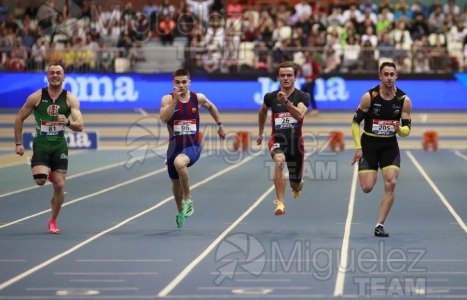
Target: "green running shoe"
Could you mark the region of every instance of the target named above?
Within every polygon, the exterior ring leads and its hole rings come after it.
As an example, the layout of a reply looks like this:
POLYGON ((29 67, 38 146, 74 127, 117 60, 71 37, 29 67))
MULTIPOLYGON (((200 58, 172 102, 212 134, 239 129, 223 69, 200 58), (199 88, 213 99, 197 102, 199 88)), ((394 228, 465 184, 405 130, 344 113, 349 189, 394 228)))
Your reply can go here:
POLYGON ((179 212, 176 216, 176 222, 177 228, 182 228, 184 224, 185 220, 185 216, 183 211, 179 212))
POLYGON ((190 199, 187 200, 182 202, 183 204, 183 210, 185 217, 189 217, 193 214, 194 210, 193 205, 193 201, 190 199))

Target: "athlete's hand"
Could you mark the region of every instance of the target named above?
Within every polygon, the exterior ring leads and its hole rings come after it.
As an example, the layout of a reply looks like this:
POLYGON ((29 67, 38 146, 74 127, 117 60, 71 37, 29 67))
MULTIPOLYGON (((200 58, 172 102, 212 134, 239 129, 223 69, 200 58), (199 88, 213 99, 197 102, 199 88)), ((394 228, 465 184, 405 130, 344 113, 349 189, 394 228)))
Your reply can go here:
POLYGON ((181 96, 181 92, 179 88, 176 86, 174 86, 173 91, 173 99, 177 101, 179 100, 181 96))
POLYGON ((66 123, 67 125, 68 120, 66 116, 62 114, 59 114, 58 117, 57 121, 65 125, 66 123))
POLYGON ((393 125, 396 133, 398 133, 400 130, 400 125, 399 121, 393 121, 393 125))
POLYGON ((262 144, 263 136, 261 133, 259 136, 258 134, 257 141, 257 145, 261 145, 262 144))
POLYGON ((363 154, 361 149, 356 149, 355 152, 351 165, 354 165, 357 161, 361 161, 359 160, 361 159, 363 154))
POLYGON ((217 131, 218 135, 221 140, 224 140, 226 136, 223 126, 221 125, 222 126, 218 126, 217 131))
POLYGON ((285 93, 281 91, 279 91, 277 95, 277 99, 281 102, 283 103, 283 102, 287 101, 287 97, 285 93))
POLYGON ((15 148, 15 153, 21 156, 24 154, 24 147, 21 143, 21 145, 17 145, 15 148))

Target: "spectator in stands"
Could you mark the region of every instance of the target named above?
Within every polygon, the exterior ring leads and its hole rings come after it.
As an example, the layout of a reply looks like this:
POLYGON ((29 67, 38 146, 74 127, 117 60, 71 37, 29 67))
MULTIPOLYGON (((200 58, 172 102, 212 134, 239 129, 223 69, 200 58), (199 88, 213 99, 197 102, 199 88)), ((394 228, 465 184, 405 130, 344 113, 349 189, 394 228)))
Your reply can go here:
POLYGON ((301 0, 294 6, 296 15, 297 15, 300 20, 307 19, 309 19, 312 13, 312 8, 310 4, 309 4, 307 0, 301 0))
POLYGON ((360 57, 361 47, 358 40, 356 36, 352 35, 347 38, 347 39, 344 45, 343 46, 343 57, 342 61, 341 70, 343 72, 350 72, 355 71, 358 67, 360 57))
POLYGON ((48 46, 45 55, 45 65, 56 64, 64 65, 62 61, 62 57, 63 53, 62 51, 56 49, 56 44, 53 42, 51 42, 48 46))
POLYGON ((375 57, 375 53, 376 47, 371 44, 370 40, 366 40, 363 44, 361 50, 361 57, 360 61, 362 66, 361 69, 366 70, 372 70, 377 69, 378 65, 375 57))
POLYGON ((388 11, 392 13, 394 12, 394 6, 391 2, 391 0, 382 0, 378 7, 378 10, 380 14, 386 9, 388 11))
MULTIPOLYGON (((147 2, 143 7, 142 11, 145 16, 149 19, 150 28, 152 29, 156 28, 157 22, 157 17, 159 13, 160 8, 159 7, 155 2, 155 0, 147 0, 147 2)), ((184 3, 183 1, 180 3, 184 3)))
POLYGON ((289 4, 286 2, 280 2, 273 8, 277 9, 275 11, 275 20, 277 25, 280 22, 278 21, 282 21, 283 24, 287 24, 291 11, 289 9, 289 4))
POLYGON ((324 73, 335 73, 339 71, 339 69, 341 62, 339 55, 337 55, 336 50, 332 47, 327 47, 325 51, 325 64, 324 73))
POLYGON ((161 15, 161 19, 159 23, 159 35, 162 45, 173 45, 174 39, 175 37, 176 23, 173 19, 173 15, 169 14, 161 15))
POLYGON ((411 9, 412 13, 413 16, 418 13, 420 13, 425 17, 429 16, 428 15, 428 8, 423 1, 424 0, 415 0, 410 9, 411 9))
POLYGON ((37 39, 31 48, 30 56, 28 60, 28 64, 27 65, 29 70, 43 71, 45 68, 45 56, 47 51, 47 47, 46 43, 44 39, 37 39))
POLYGON ((423 35, 420 39, 415 40, 413 44, 413 71, 416 73, 423 73, 428 72, 430 71, 429 60, 429 48, 428 40, 427 36, 423 35))
POLYGON ((224 45, 222 53, 222 56, 220 64, 220 71, 223 73, 236 73, 237 71, 239 52, 239 46, 241 41, 240 36, 236 35, 235 31, 232 27, 225 36, 224 45))
POLYGON ((443 10, 444 14, 448 15, 448 14, 452 15, 457 16, 461 13, 460 8, 455 2, 455 0, 447 0, 447 4, 446 2, 443 6, 443 10))
POLYGON ((404 1, 406 0, 400 0, 400 2, 395 5, 394 19, 397 20, 401 20, 408 21, 412 20, 412 12, 409 8, 408 4, 404 1))
POLYGON ((163 0, 162 3, 162 4, 159 8, 159 14, 160 16, 164 16, 169 15, 174 16, 176 12, 176 10, 175 6, 170 3, 170 0, 163 0))
POLYGON ((206 45, 213 45, 217 48, 221 48, 223 47, 225 32, 223 25, 223 20, 221 15, 217 13, 213 14, 212 15, 210 21, 209 26, 207 29, 205 36, 205 41, 206 45))
POLYGON ((364 2, 360 5, 360 9, 361 13, 364 13, 369 9, 371 13, 376 14, 374 15, 378 14, 378 7, 374 2, 373 4, 373 0, 364 0, 364 2))
POLYGON ((202 61, 202 66, 203 70, 210 74, 212 73, 219 72, 220 62, 220 54, 215 50, 217 49, 213 46, 208 46, 207 51, 203 55, 201 59, 202 61))
POLYGON ((299 74, 303 77, 305 81, 301 88, 302 91, 310 95, 310 104, 311 108, 310 112, 313 114, 318 114, 318 109, 314 95, 315 83, 316 79, 319 78, 322 72, 322 68, 320 63, 316 57, 315 51, 307 51, 304 53, 305 61, 300 67, 299 70, 299 74))
POLYGON ((352 3, 349 8, 342 13, 342 17, 341 22, 347 23, 345 22, 351 21, 356 23, 360 20, 362 16, 360 10, 358 10, 357 5, 354 3, 352 3))
POLYGON ((390 32, 384 32, 382 36, 382 38, 378 43, 378 45, 379 57, 381 61, 392 61, 395 56, 396 49, 390 32))
POLYGON ((26 66, 26 64, 28 57, 28 52, 26 48, 22 43, 21 39, 20 38, 16 38, 14 42, 14 45, 12 50, 10 53, 9 70, 12 71, 24 71, 26 66))
POLYGON ((268 47, 267 43, 264 41, 259 41, 258 46, 255 50, 255 59, 254 66, 255 70, 262 72, 266 72, 267 73, 272 72, 273 66, 272 62, 273 62, 271 51, 268 47))
POLYGON ((435 11, 430 14, 428 20, 428 24, 431 32, 441 33, 442 31, 442 24, 444 20, 445 16, 445 14, 444 14, 441 6, 436 6, 435 11))
POLYGON ((3 1, 0 1, 0 22, 3 22, 7 20, 9 14, 8 9, 8 7, 3 4, 3 1))
POLYGON ((386 30, 391 30, 391 25, 394 19, 394 15, 390 12, 388 8, 383 8, 381 13, 378 16, 378 21, 376 24, 376 33, 378 34, 386 30))
MULTIPOLYGON (((429 6, 428 11, 428 15, 427 15, 428 17, 434 12, 438 9, 437 8, 441 6, 442 7, 439 1, 440 0, 432 0, 432 4, 429 6)), ((442 8, 441 9, 442 11, 442 8)))
POLYGON ((430 32, 428 24, 423 15, 419 14, 417 14, 414 18, 411 28, 411 36, 413 41, 418 40, 419 40, 424 36, 428 36, 430 32))
POLYGON ((108 48, 108 44, 104 42, 99 50, 98 54, 97 55, 97 65, 100 72, 109 73, 115 72, 114 71, 114 61, 115 55, 113 51, 108 48))
POLYGON ((260 13, 258 29, 258 34, 259 40, 264 41, 270 49, 273 45, 273 39, 272 41, 273 34, 275 27, 275 23, 268 10, 261 10, 260 13))
POLYGON ((445 72, 447 64, 447 60, 449 57, 446 46, 446 39, 444 33, 433 33, 428 37, 428 41, 430 48, 429 57, 430 55, 430 69, 436 72, 445 72))

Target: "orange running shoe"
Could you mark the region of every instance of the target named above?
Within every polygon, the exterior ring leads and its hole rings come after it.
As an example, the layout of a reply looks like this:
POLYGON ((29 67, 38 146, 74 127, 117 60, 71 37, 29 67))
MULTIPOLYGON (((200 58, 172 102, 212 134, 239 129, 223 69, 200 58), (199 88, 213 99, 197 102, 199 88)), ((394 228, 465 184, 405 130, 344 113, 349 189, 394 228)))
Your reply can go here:
POLYGON ((274 204, 276 204, 276 208, 274 212, 274 213, 276 216, 279 215, 284 215, 285 213, 285 207, 284 202, 277 200, 276 201, 275 199, 274 204))
POLYGON ((292 195, 294 199, 295 197, 295 199, 300 197, 301 193, 304 183, 303 179, 300 184, 300 187, 298 191, 297 191, 293 189, 292 190, 292 195))

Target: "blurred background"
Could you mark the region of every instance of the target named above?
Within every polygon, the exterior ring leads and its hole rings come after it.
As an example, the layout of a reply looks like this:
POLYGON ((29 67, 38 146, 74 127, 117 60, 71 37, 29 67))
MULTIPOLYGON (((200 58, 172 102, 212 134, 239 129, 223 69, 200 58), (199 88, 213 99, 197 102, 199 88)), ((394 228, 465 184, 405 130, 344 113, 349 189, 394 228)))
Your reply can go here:
POLYGON ((45 72, 49 64, 58 62, 64 66, 66 73, 65 88, 77 95, 85 112, 136 112, 155 115, 159 109, 161 97, 172 90, 172 72, 179 68, 187 68, 192 76, 192 90, 206 94, 223 112, 241 112, 236 121, 241 122, 243 113, 256 112, 262 102, 264 93, 277 89, 276 66, 284 60, 294 60, 300 67, 296 86, 315 95, 314 115, 330 112, 349 111, 348 123, 363 93, 378 83, 378 65, 385 60, 397 64, 399 75, 397 86, 407 93, 412 100, 415 114, 423 112, 419 120, 427 120, 426 112, 460 112, 459 131, 466 127, 462 122, 467 105, 467 65, 467 0, 331 0, 327 1, 295 0, 290 1, 240 0, 50 0, 0 0, 0 107, 3 113, 4 142, 11 143, 12 116, 22 105, 29 94, 47 84, 45 72))

